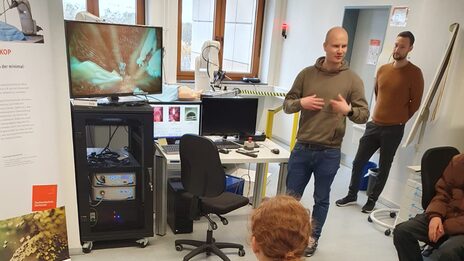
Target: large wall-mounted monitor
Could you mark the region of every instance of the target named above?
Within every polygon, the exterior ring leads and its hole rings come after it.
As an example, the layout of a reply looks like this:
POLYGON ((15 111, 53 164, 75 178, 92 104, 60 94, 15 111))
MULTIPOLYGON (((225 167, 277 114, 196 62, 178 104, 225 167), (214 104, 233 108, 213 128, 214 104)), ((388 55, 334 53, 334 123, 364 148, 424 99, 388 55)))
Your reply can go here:
POLYGON ((65 21, 66 41, 70 90, 70 98, 99 97, 114 97, 138 94, 154 94, 162 92, 162 27, 100 23, 79 21, 65 21))
POLYGON ((217 98, 211 97, 213 98, 202 98, 202 126, 201 133, 206 136, 209 135, 232 136, 238 135, 242 139, 246 139, 248 136, 255 135, 257 118, 258 98, 227 97, 217 98))
POLYGON ((201 105, 199 102, 181 103, 163 103, 151 104, 153 111, 153 139, 166 138, 172 140, 178 140, 185 134, 193 134, 200 135, 201 109, 201 105))

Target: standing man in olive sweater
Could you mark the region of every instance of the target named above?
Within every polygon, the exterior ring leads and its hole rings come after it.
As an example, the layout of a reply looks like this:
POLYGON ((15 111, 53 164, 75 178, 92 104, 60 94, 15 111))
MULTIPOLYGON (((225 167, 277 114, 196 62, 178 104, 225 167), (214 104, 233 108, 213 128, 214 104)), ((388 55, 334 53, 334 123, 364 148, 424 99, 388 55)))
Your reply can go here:
POLYGON ((336 205, 340 207, 356 204, 363 167, 375 152, 380 148, 379 167, 376 183, 368 195, 368 199, 366 203, 362 208, 362 212, 367 213, 372 212, 379 197, 386 183, 394 156, 404 134, 404 127, 407 122, 419 108, 423 92, 424 84, 423 76, 421 70, 407 59, 408 53, 412 51, 415 38, 411 32, 406 31, 398 34, 392 54, 394 62, 381 66, 377 73, 375 89, 376 98, 376 102, 372 120, 367 123, 365 132, 363 136, 360 140, 358 150, 353 163, 351 179, 347 196, 336 201, 336 205))
POLYGON ((362 80, 353 72, 349 69, 344 60, 345 54, 347 50, 348 38, 347 32, 341 27, 334 27, 327 32, 325 41, 323 45, 326 56, 318 59, 315 64, 302 70, 297 76, 292 87, 286 96, 283 106, 285 113, 301 112, 297 137, 297 142, 291 154, 288 165, 288 173, 286 182, 288 194, 300 199, 313 173, 314 175, 314 204, 312 214, 312 218, 314 222, 313 241, 305 251, 305 256, 310 256, 315 252, 329 208, 329 199, 331 186, 340 164, 340 149, 345 130, 346 117, 357 123, 365 123, 369 115, 362 80))

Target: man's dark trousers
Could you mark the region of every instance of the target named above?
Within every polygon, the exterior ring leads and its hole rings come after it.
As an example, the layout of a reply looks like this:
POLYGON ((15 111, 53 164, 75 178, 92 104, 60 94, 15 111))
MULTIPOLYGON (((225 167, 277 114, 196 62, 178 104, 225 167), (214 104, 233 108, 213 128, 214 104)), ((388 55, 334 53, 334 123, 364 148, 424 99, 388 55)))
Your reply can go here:
POLYGON ((366 124, 366 129, 364 135, 360 140, 357 153, 353 162, 352 173, 348 196, 356 198, 359 190, 363 168, 374 153, 380 148, 379 167, 376 183, 368 196, 369 200, 377 201, 386 183, 395 154, 404 134, 404 125, 380 126, 371 121, 366 124))

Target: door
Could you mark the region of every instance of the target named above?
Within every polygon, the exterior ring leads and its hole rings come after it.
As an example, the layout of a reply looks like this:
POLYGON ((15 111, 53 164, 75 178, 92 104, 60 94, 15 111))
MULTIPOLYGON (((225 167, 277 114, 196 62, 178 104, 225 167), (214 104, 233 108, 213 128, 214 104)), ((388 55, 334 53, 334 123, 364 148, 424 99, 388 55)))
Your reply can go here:
MULTIPOLYGON (((370 111, 372 115, 374 96, 374 88, 378 55, 380 55, 384 40, 390 12, 390 6, 386 7, 346 7, 343 22, 343 26, 348 32, 349 37, 348 50, 346 55, 346 59, 349 63, 352 70, 358 74, 363 81, 365 90, 366 99, 368 103, 370 111)), ((350 121, 347 121, 346 133, 342 146, 342 161, 350 165, 355 156, 358 146, 360 138, 364 132, 365 125, 360 125, 354 124, 350 121)))

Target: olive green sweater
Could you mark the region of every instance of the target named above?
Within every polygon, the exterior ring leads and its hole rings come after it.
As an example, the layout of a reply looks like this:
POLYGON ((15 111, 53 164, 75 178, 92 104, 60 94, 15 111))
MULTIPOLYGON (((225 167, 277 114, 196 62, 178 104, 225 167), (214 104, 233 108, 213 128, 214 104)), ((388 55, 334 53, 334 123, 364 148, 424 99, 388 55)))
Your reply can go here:
POLYGON ((329 101, 332 99, 338 99, 338 93, 346 99, 347 103, 351 105, 353 113, 349 118, 353 122, 361 124, 366 122, 369 116, 362 80, 343 63, 341 67, 335 71, 327 71, 322 67, 325 57, 317 58, 316 65, 303 69, 297 76, 290 91, 286 95, 283 106, 285 113, 293 113, 301 111, 297 140, 301 142, 322 145, 335 148, 340 148, 345 131, 346 121, 346 116, 340 114, 333 111, 329 101), (300 102, 300 98, 313 95, 324 99, 325 104, 322 110, 316 111, 307 110, 302 108, 300 102))

